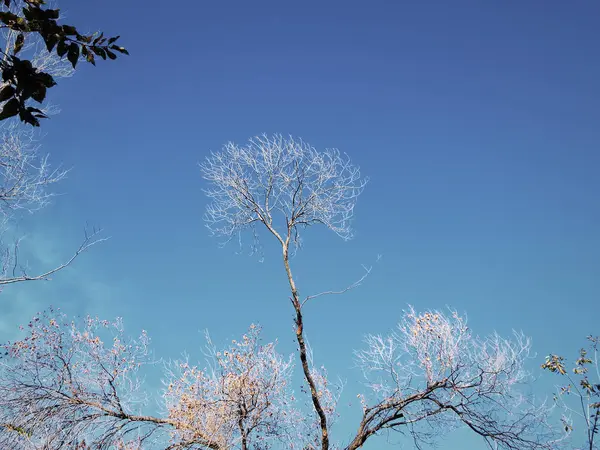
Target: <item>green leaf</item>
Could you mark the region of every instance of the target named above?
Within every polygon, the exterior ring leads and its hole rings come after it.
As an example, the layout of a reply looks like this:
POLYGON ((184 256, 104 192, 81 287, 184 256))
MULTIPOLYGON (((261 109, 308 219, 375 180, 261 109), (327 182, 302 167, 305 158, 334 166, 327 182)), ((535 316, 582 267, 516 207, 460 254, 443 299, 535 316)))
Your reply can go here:
POLYGON ((87 46, 83 45, 81 51, 82 49, 82 54, 86 59, 86 61, 94 65, 95 65, 95 59, 93 53, 88 50, 87 46))
POLYGON ((79 34, 75 26, 59 24, 60 10, 47 5, 47 0, 0 0, 0 6, 4 6, 0 12, 0 26, 13 32, 15 37, 13 45, 9 45, 8 50, 0 62, 0 121, 18 115, 21 120, 35 126, 39 126, 39 119, 46 117, 41 110, 28 106, 29 101, 43 103, 47 97, 47 90, 56 84, 51 75, 34 67, 31 58, 17 58, 24 50, 28 34, 35 34, 42 38, 49 53, 55 52, 61 58, 67 59, 75 68, 81 58, 95 65, 97 57, 111 60, 118 59, 117 53, 129 54, 126 49, 115 44, 120 36, 106 37, 101 33, 84 35, 79 34), (13 9, 18 6, 17 11, 11 11, 9 7, 13 9))
POLYGON ((36 31, 31 28, 30 24, 28 24, 26 19, 22 17, 18 17, 17 21, 16 22, 18 26, 15 26, 14 29, 17 30, 17 29, 24 32, 27 32, 36 31))
POLYGON ((17 15, 9 11, 0 11, 0 21, 1 21, 8 25, 9 23, 17 21, 18 17, 17 15))
POLYGON ((24 428, 20 426, 16 426, 11 424, 3 424, 2 426, 8 430, 13 431, 24 436, 31 437, 31 433, 29 432, 24 428))
POLYGON ((4 82, 5 82, 13 78, 14 76, 14 67, 9 66, 2 70, 2 78, 4 82))
POLYGON ((68 59, 71 63, 73 67, 74 68, 75 68, 78 60, 79 59, 80 51, 79 45, 75 43, 72 43, 69 45, 67 57, 68 59))
POLYGON ((593 390, 593 386, 590 384, 588 379, 587 378, 583 378, 585 379, 580 380, 580 383, 581 387, 590 393, 592 393, 594 389, 593 390))
POLYGON ((20 59, 13 55, 11 57, 15 71, 18 77, 23 76, 25 73, 32 74, 35 72, 31 61, 26 59, 20 59))
POLYGON ((36 127, 37 127, 41 126, 38 119, 34 117, 32 113, 25 109, 21 109, 19 112, 19 116, 21 120, 22 121, 36 127))
POLYGON ((36 78, 41 84, 42 85, 47 88, 51 88, 57 84, 54 79, 51 75, 45 72, 39 72, 36 74, 36 78))
POLYGON ((547 355, 545 363, 540 366, 544 369, 551 371, 549 372, 558 373, 565 376, 566 372, 564 365, 564 358, 560 356, 556 355, 547 355))
POLYGON ((0 102, 1 102, 5 101, 14 96, 15 92, 16 92, 14 87, 10 85, 9 85, 7 86, 6 86, 0 90, 0 102))
POLYGON ((115 50, 123 54, 129 55, 129 52, 123 47, 118 46, 114 45, 113 45, 109 47, 113 50, 115 50))
POLYGON ((13 52, 15 55, 19 53, 22 49, 24 44, 25 38, 24 34, 20 32, 15 40, 15 42, 13 52))
POLYGON ((97 45, 103 38, 103 32, 101 32, 100 35, 97 36, 93 41, 93 45, 97 45))
POLYGON ((67 52, 68 50, 68 46, 65 40, 63 39, 58 42, 58 43, 56 51, 57 51, 58 56, 62 58, 67 52))
POLYGON ((88 44, 92 42, 92 36, 82 35, 77 35, 77 39, 88 44))
POLYGON ((34 18, 33 11, 31 8, 27 7, 22 9, 23 13, 23 14, 27 20, 33 20, 34 18))
POLYGON ((23 8, 23 13, 26 19, 30 21, 38 21, 43 22, 47 21, 47 20, 44 15, 44 10, 38 7, 31 5, 29 5, 25 8, 23 8))
MULTIPOLYGON (((48 117, 44 112, 37 108, 32 107, 28 107, 27 109, 29 113, 33 113, 32 116, 37 119, 42 118, 48 118, 48 117)), ((39 126, 39 121, 37 121, 38 125, 36 126, 39 126)))
POLYGON ((0 113, 0 120, 4 120, 8 118, 12 117, 18 114, 20 107, 19 101, 17 98, 13 98, 7 102, 0 113))
POLYGON ((47 19, 54 20, 59 19, 60 15, 60 10, 58 9, 48 9, 44 11, 45 17, 47 19))
POLYGON ((67 25, 63 25, 62 28, 63 33, 68 36, 74 36, 78 34, 78 33, 75 27, 67 25))
POLYGON ((38 89, 31 93, 31 97, 36 101, 39 103, 43 102, 46 96, 47 91, 46 87, 42 86, 41 85, 38 89))
POLYGON ((56 34, 50 34, 45 36, 44 37, 44 38, 48 52, 52 52, 55 46, 59 40, 60 36, 56 34))
POLYGON ((94 53, 98 56, 99 56, 103 59, 106 60, 107 57, 106 54, 105 50, 103 48, 96 46, 92 46, 91 48, 94 53))
POLYGON ((86 61, 90 63, 95 66, 96 65, 95 60, 94 54, 90 52, 89 52, 84 56, 86 57, 86 61))

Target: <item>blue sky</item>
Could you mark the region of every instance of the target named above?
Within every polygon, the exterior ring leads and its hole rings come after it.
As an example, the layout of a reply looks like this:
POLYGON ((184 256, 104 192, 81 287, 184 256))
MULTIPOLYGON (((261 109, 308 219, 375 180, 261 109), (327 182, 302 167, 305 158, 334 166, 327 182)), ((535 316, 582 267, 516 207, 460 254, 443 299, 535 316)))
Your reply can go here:
MULTIPOLYGON (((43 150, 51 153, 51 162, 73 168, 54 206, 23 222, 35 263, 59 261, 79 244, 85 222, 104 227, 111 240, 93 249, 51 282, 8 287, 0 298, 1 338, 50 303, 72 313, 88 312, 109 318, 121 314, 132 334, 147 328, 158 356, 176 357, 186 349, 192 356, 202 342, 201 330, 208 328, 217 343, 241 334, 252 321, 263 324, 267 340, 279 338, 282 352, 293 352, 292 315, 278 249, 266 243, 263 263, 255 256, 236 255, 236 245, 220 249, 202 224, 206 200, 197 162, 229 140, 242 143, 255 134, 280 132, 301 137, 318 148, 336 147, 348 154, 372 180, 356 206, 356 239, 345 244, 333 234, 315 228, 305 235, 305 249, 293 260, 300 290, 306 293, 344 286, 361 275, 361 264, 372 264, 378 254, 384 255, 363 287, 340 297, 315 302, 306 313, 307 330, 318 363, 326 363, 330 373, 355 381, 361 375, 352 369, 352 349, 360 347, 363 334, 390 330, 408 302, 419 309, 452 306, 467 313, 476 333, 523 331, 532 337, 539 360, 531 363, 533 370, 550 351, 574 355, 587 334, 600 333, 595 312, 600 292, 599 119, 600 80, 598 3, 590 1, 477 2, 473 1, 435 2, 191 2, 167 5, 162 2, 80 2, 65 0, 59 4, 79 28, 118 34, 132 55, 94 68, 84 66, 50 93, 63 112, 43 124, 43 150)), ((355 425, 356 414, 350 412, 338 427, 336 438, 344 440, 355 425)), ((466 439, 463 449, 483 449, 481 441, 466 439)), ((366 449, 388 448, 383 437, 366 449)), ((439 443, 441 449, 455 448, 450 440, 439 443)), ((356 396, 352 384, 343 400, 356 396)))

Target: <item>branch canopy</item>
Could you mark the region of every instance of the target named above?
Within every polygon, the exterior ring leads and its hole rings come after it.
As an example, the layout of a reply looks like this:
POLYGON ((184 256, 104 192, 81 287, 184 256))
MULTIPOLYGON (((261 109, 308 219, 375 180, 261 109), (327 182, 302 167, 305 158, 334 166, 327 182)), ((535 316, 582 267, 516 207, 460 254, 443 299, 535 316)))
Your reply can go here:
POLYGON ((264 135, 250 139, 245 147, 230 142, 219 152, 213 153, 200 165, 204 178, 212 185, 205 192, 212 201, 207 208, 205 217, 208 227, 214 234, 228 239, 257 223, 263 223, 283 244, 287 237, 299 245, 299 229, 315 224, 322 224, 344 239, 350 239, 353 235, 350 225, 357 199, 369 180, 361 176, 359 167, 352 164, 348 156, 335 149, 318 150, 302 140, 276 134, 272 136, 264 135))
POLYGON ((366 337, 366 348, 356 353, 358 362, 372 391, 370 396, 362 397, 363 415, 358 431, 347 450, 359 449, 369 437, 381 431, 409 431, 416 442, 428 443, 434 441, 443 431, 463 425, 483 438, 491 448, 514 450, 553 449, 560 437, 549 423, 550 408, 543 404, 537 404, 520 390, 519 386, 532 380, 524 367, 530 353, 530 340, 516 332, 513 339, 505 339, 496 334, 481 338, 472 334, 465 319, 452 310, 447 314, 437 311, 417 312, 411 307, 404 315, 396 330, 386 336, 370 335, 366 337))

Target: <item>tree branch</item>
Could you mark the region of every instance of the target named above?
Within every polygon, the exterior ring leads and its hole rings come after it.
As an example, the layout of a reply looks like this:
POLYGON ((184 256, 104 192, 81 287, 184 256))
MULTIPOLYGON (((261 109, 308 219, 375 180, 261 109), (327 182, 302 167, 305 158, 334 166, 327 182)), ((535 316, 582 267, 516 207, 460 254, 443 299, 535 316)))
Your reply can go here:
MULTIPOLYGON (((94 237, 101 233, 102 229, 94 229, 91 235, 88 235, 86 230, 84 240, 82 243, 72 256, 66 261, 58 266, 39 275, 28 275, 25 271, 22 275, 5 278, 0 278, 0 286, 26 281, 31 281, 50 280, 50 276, 71 265, 77 257, 95 244, 108 240, 110 238, 104 238, 94 239, 94 237)), ((15 265, 18 255, 18 244, 15 248, 15 265)))
POLYGON ((331 295, 339 295, 349 291, 356 288, 360 286, 365 279, 371 274, 372 267, 366 267, 365 265, 361 265, 366 272, 357 280, 343 289, 336 291, 330 290, 332 291, 324 291, 317 294, 307 296, 302 302, 300 306, 304 306, 308 301, 322 296, 331 295))

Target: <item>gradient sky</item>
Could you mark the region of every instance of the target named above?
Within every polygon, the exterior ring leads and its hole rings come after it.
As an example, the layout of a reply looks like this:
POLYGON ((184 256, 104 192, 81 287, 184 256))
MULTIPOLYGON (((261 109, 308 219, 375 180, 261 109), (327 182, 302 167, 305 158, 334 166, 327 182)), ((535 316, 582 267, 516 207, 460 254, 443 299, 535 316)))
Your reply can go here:
MULTIPOLYGON (((73 168, 54 205, 19 225, 28 236, 32 267, 44 268, 68 257, 80 242, 85 222, 102 227, 110 237, 48 283, 8 286, 0 295, 0 338, 7 339, 38 310, 53 304, 71 314, 90 313, 108 318, 120 315, 133 335, 147 328, 158 357, 177 357, 184 350, 199 358, 204 328, 219 343, 241 335, 251 322, 262 323, 266 340, 279 339, 281 352, 293 352, 292 314, 278 248, 266 241, 264 258, 237 254, 236 244, 221 249, 203 226, 202 216, 206 203, 198 162, 230 140, 242 144, 252 135, 277 132, 301 137, 318 148, 335 147, 349 154, 371 181, 356 207, 356 239, 345 244, 333 234, 315 228, 305 234, 305 247, 293 262, 300 290, 306 294, 347 285, 362 274, 361 263, 375 266, 365 285, 341 297, 323 298, 306 309, 306 327, 318 364, 325 363, 331 375, 348 379, 343 405, 355 398, 361 373, 353 369, 352 349, 360 347, 363 334, 389 331, 409 302, 419 309, 453 307, 468 314, 471 327, 478 333, 522 331, 531 336, 537 357, 529 366, 536 372, 546 353, 560 352, 574 356, 588 334, 600 333, 597 316, 600 275, 599 139, 600 61, 598 56, 600 4, 594 1, 567 1, 299 2, 176 2, 104 0, 100 2, 60 1, 70 23, 119 35, 132 55, 94 68, 85 66, 50 93, 63 112, 43 124, 43 151, 51 152, 51 162, 73 168)), ((439 449, 482 449, 483 442, 459 434, 439 442, 439 449)), ((358 404, 346 409, 333 437, 344 441, 356 425, 358 404)), ((365 449, 394 448, 381 436, 365 449)), ((556 381, 542 374, 543 385, 556 381)))

